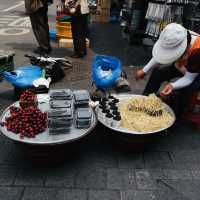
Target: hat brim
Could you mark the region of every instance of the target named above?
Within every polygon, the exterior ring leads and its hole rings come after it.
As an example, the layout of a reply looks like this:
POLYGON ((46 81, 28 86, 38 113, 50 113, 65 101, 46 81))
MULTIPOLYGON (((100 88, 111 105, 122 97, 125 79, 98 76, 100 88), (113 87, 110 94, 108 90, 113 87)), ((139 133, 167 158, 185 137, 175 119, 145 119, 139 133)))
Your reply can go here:
POLYGON ((156 61, 157 62, 161 64, 169 64, 174 62, 180 58, 184 53, 187 47, 187 37, 181 44, 176 47, 169 49, 163 48, 161 45, 159 39, 154 45, 152 53, 153 57, 156 61))

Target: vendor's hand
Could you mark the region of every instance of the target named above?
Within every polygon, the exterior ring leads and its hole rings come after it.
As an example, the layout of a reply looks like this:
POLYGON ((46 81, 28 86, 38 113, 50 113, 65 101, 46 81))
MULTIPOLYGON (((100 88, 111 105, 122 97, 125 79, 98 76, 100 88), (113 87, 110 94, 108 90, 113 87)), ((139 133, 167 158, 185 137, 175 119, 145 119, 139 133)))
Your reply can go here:
POLYGON ((170 95, 173 91, 173 86, 171 84, 167 84, 164 88, 160 93, 160 96, 164 98, 165 98, 170 95))
POLYGON ((143 79, 145 76, 145 72, 141 69, 142 70, 137 70, 135 76, 136 80, 143 79))

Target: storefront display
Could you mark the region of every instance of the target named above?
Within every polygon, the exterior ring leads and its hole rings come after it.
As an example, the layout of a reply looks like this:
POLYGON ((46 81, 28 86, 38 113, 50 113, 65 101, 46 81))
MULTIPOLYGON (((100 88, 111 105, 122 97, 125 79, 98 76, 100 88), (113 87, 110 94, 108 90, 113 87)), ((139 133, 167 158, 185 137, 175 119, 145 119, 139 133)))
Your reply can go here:
POLYGON ((188 0, 183 0, 179 1, 175 0, 165 0, 159 1, 161 0, 157 1, 150 1, 148 5, 148 8, 146 13, 146 17, 145 17, 148 21, 145 33, 149 36, 151 36, 154 38, 155 38, 159 37, 160 33, 166 25, 172 22, 175 22, 181 24, 183 23, 183 15, 184 5, 188 4, 188 0))
POLYGON ((138 42, 141 38, 148 37, 155 39, 157 39, 165 26, 170 23, 175 22, 183 25, 190 30, 194 31, 198 33, 200 32, 200 4, 199 0, 155 0, 143 1, 135 0, 126 1, 126 5, 121 11, 121 22, 122 34, 123 38, 128 39, 129 43, 134 43, 130 41, 138 42))
POLYGON ((94 22, 100 22, 102 23, 109 22, 110 16, 111 0, 96 0, 96 3, 94 3, 94 1, 89 4, 90 6, 89 5, 91 12, 90 12, 91 14, 91 21, 94 22))
POLYGON ((126 3, 121 11, 121 24, 123 38, 126 38, 129 42, 130 44, 135 43, 141 43, 141 38, 143 38, 145 30, 146 24, 144 17, 145 17, 145 13, 147 5, 148 2, 143 0, 129 0, 131 1, 126 1, 126 3))
POLYGON ((197 33, 200 33, 200 1, 198 0, 192 0, 194 1, 189 1, 189 4, 185 7, 184 12, 184 23, 185 27, 197 33))

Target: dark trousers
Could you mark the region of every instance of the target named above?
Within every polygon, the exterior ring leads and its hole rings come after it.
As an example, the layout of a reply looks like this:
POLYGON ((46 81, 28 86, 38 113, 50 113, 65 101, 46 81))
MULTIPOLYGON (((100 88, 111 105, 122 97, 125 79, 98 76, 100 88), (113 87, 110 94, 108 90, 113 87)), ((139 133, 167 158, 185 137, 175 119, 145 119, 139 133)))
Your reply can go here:
MULTIPOLYGON (((152 93, 157 93, 161 86, 163 82, 173 80, 171 79, 183 77, 183 75, 180 71, 176 69, 174 65, 170 65, 172 66, 156 68, 152 71, 152 73, 143 93, 144 95, 148 95, 152 93)), ((186 106, 188 102, 190 95, 194 92, 200 90, 200 76, 198 76, 193 82, 192 84, 184 88, 177 90, 175 90, 171 96, 167 99, 166 103, 168 103, 172 108, 177 116, 177 117, 181 115, 184 111, 184 109, 186 106)))
POLYGON ((72 20, 71 25, 72 23, 72 34, 73 38, 74 48, 75 53, 79 55, 83 55, 85 54, 87 50, 86 45, 87 27, 87 14, 81 15, 83 14, 79 14, 72 16, 72 20))
POLYGON ((50 48, 50 38, 49 33, 48 16, 48 6, 46 3, 43 7, 39 9, 35 12, 30 14, 30 19, 32 26, 33 31, 36 39, 39 45, 39 47, 41 47, 47 50, 50 48))

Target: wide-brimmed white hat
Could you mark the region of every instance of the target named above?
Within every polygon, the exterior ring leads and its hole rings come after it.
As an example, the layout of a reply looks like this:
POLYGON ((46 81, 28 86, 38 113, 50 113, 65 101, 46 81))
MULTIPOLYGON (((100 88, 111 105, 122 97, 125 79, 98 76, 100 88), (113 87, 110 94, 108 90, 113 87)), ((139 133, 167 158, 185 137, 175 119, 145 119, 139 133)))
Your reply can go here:
POLYGON ((187 29, 186 29, 182 26, 180 24, 174 23, 170 23, 172 24, 167 25, 161 33, 159 38, 155 45, 154 45, 152 53, 154 58, 158 63, 163 64, 167 64, 172 63, 179 59, 184 53, 187 47, 187 29))

